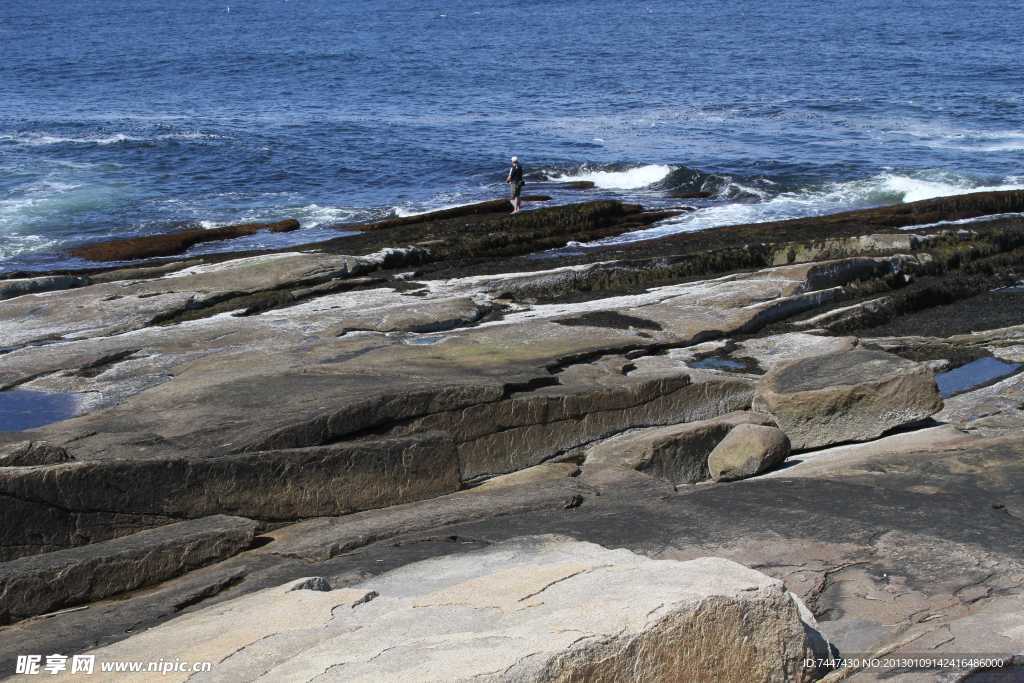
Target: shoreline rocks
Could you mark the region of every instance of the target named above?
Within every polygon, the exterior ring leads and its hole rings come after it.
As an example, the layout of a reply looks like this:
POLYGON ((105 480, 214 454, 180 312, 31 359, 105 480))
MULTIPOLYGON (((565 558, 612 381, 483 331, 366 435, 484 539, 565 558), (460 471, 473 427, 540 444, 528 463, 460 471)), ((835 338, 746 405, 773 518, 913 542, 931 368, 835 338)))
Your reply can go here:
POLYGON ((287 219, 275 222, 239 224, 207 229, 201 228, 186 229, 177 232, 111 240, 81 245, 70 250, 71 255, 91 261, 126 261, 177 255, 200 243, 233 239, 254 234, 264 230, 272 232, 290 232, 299 229, 300 225, 296 219, 287 219))
POLYGON ((415 563, 355 585, 333 590, 292 590, 308 578, 222 604, 209 613, 199 611, 92 653, 101 661, 136 658, 146 651, 183 659, 199 648, 219 664, 212 673, 192 675, 194 681, 288 677, 302 681, 343 671, 345 680, 397 679, 421 681, 460 680, 701 680, 712 674, 717 681, 812 681, 814 673, 803 668, 803 659, 813 651, 796 603, 781 582, 725 559, 703 558, 685 562, 651 560, 630 552, 554 537, 535 537, 503 543, 487 549, 415 563))
POLYGON ((197 458, 81 461, 46 467, 0 469, 0 503, 9 519, 21 519, 21 523, 0 526, 0 561, 37 553, 101 542, 181 519, 228 513, 266 521, 294 521, 304 518, 340 515, 430 498, 457 491, 461 486, 458 465, 450 440, 439 434, 421 434, 411 438, 337 444, 312 448, 237 454, 211 458, 197 458))
MULTIPOLYGON (((403 226, 416 225, 455 218, 476 217, 495 214, 512 214, 512 205, 510 199, 504 198, 479 202, 443 209, 429 211, 408 216, 399 216, 369 223, 357 224, 341 224, 334 227, 343 230, 371 231, 388 229, 403 226)), ((534 203, 551 201, 551 197, 547 195, 523 195, 520 200, 524 203, 534 203)))
POLYGON ((84 276, 66 275, 51 275, 47 276, 23 278, 0 279, 0 300, 8 299, 27 294, 69 289, 84 286, 91 283, 90 278, 84 276))
MULTIPOLYGON (((0 437, 17 466, 0 468, 0 513, 0 553, 47 566, 69 548, 98 561, 140 532, 168 530, 185 518, 223 514, 248 516, 266 532, 244 551, 140 591, 86 600, 96 608, 6 626, 0 649, 0 667, 17 652, 81 652, 167 620, 307 576, 326 579, 291 595, 367 589, 338 611, 361 612, 395 597, 372 580, 418 562, 538 534, 560 533, 659 559, 726 557, 786 580, 839 648, 864 653, 890 646, 892 634, 967 626, 958 610, 979 607, 1004 616, 1024 574, 1024 556, 1004 541, 1019 532, 1021 503, 1020 376, 958 395, 934 418, 957 425, 877 437, 881 430, 915 428, 939 406, 928 365, 946 368, 987 353, 1021 359, 1023 321, 1012 308, 975 310, 952 330, 1006 329, 981 334, 915 341, 829 336, 815 325, 796 333, 795 321, 884 296, 902 301, 894 316, 950 299, 919 295, 944 288, 955 294, 1016 275, 1024 260, 1024 220, 1004 217, 955 232, 936 227, 902 236, 852 218, 787 224, 770 235, 753 225, 619 246, 561 248, 645 226, 671 214, 605 200, 524 212, 427 217, 280 253, 213 255, 89 273, 81 286, 53 290, 49 274, 0 302, 0 383, 8 406, 37 393, 82 397, 80 414, 0 437), (810 452, 814 440, 875 439, 866 444, 810 452), (772 473, 785 451, 776 424, 803 451, 772 473), (771 403, 772 415, 750 416, 751 403, 771 403), (676 485, 717 479, 731 484, 676 485)), ((879 221, 953 215, 1018 200, 989 195, 931 203, 919 211, 877 210, 879 221)), ((566 605, 561 627, 576 620, 575 606, 566 605)))
POLYGON ((690 484, 708 480, 714 475, 709 469, 709 458, 728 435, 741 426, 754 425, 775 425, 767 415, 741 411, 726 414, 716 418, 667 426, 636 430, 601 442, 587 450, 585 468, 588 477, 594 470, 605 467, 622 467, 639 471, 674 484, 690 484))
POLYGON ((230 557, 249 546, 255 533, 257 523, 243 518, 217 515, 196 520, 174 523, 114 540, 0 563, 0 625, 63 608, 90 602, 152 584, 230 557))
POLYGON ((884 352, 859 348, 851 350, 814 356, 781 364, 768 372, 759 382, 753 401, 754 410, 771 415, 789 438, 794 449, 803 450, 852 441, 863 441, 876 438, 892 429, 922 421, 942 409, 942 402, 930 367, 884 352))

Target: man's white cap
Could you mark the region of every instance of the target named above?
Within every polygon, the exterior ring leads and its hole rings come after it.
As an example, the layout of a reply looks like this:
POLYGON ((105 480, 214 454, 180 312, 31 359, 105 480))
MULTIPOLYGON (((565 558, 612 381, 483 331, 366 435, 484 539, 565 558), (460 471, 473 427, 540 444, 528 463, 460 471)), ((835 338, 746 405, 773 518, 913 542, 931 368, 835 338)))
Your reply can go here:
POLYGON ((512 156, 511 159, 512 162, 516 162, 518 161, 518 157, 516 156, 512 156))

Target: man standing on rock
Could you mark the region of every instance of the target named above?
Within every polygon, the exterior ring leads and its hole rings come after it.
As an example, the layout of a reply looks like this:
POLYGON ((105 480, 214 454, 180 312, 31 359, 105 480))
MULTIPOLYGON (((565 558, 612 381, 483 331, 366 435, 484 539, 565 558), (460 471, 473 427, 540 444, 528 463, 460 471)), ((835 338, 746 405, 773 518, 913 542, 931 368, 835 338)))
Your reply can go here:
POLYGON ((523 169, 519 164, 517 155, 511 158, 512 165, 507 176, 506 183, 510 184, 513 209, 513 213, 518 213, 521 208, 521 192, 524 184, 523 175, 523 169))

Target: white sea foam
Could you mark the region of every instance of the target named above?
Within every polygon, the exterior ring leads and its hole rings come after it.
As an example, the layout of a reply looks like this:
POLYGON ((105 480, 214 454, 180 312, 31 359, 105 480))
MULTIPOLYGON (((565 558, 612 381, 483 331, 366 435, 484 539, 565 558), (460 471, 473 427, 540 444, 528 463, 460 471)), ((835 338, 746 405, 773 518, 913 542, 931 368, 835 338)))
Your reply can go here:
POLYGON ((939 221, 931 223, 906 226, 899 229, 906 231, 910 231, 928 228, 960 226, 974 224, 983 223, 1011 218, 1019 218, 1024 217, 1024 212, 1008 212, 955 220, 951 220, 939 221))
POLYGON ((57 240, 49 239, 41 235, 31 234, 24 235, 18 234, 2 234, 0 237, 0 260, 11 258, 20 254, 54 247, 57 243, 57 240))
POLYGON ((357 213, 355 209, 332 206, 322 206, 314 203, 295 209, 293 214, 300 222, 303 228, 309 228, 346 222, 355 217, 357 213))
POLYGON ((1000 191, 1021 189, 1020 179, 1015 177, 1007 177, 1000 185, 983 185, 963 176, 946 173, 930 178, 918 178, 888 173, 877 176, 883 192, 895 194, 903 202, 910 202, 939 197, 986 191, 1000 191))
MULTIPOLYGON (((298 220, 303 229, 307 229, 344 223, 358 217, 361 212, 357 209, 333 206, 322 206, 315 203, 297 207, 291 206, 282 206, 278 208, 243 211, 235 214, 230 218, 222 220, 210 220, 204 219, 196 221, 197 225, 205 229, 211 229, 240 223, 263 222, 277 220, 283 216, 292 217, 298 220)), ((201 207, 189 207, 188 212, 195 214, 205 210, 201 207)))
POLYGON ((964 176, 948 173, 934 173, 915 176, 903 175, 889 172, 864 179, 831 184, 824 187, 784 193, 758 203, 729 203, 712 206, 668 220, 653 227, 594 242, 593 245, 618 243, 652 239, 675 233, 696 231, 736 224, 766 222, 834 213, 868 207, 984 191, 1024 189, 1024 177, 1014 176, 1007 177, 997 184, 980 183, 964 176))
POLYGON ((651 185, 663 179, 674 169, 669 165, 646 165, 620 171, 602 170, 595 170, 584 167, 573 173, 549 176, 551 180, 562 182, 573 181, 592 181, 598 189, 623 190, 640 189, 651 185))
POLYGON ((1013 129, 1007 130, 983 130, 931 123, 907 125, 900 132, 919 139, 927 146, 931 147, 964 151, 989 152, 1019 151, 1024 149, 1024 130, 1013 129))
POLYGON ((413 208, 406 206, 393 206, 392 210, 396 216, 400 218, 416 216, 443 210, 452 209, 471 205, 477 202, 466 202, 462 203, 450 204, 427 208, 413 208))
POLYGON ((16 188, 4 199, 0 200, 0 228, 67 219, 69 214, 109 208, 115 193, 113 188, 99 184, 86 184, 57 179, 42 179, 16 188))
POLYGON ((76 136, 67 136, 58 134, 42 133, 28 133, 0 135, 0 142, 6 142, 28 146, 42 146, 62 144, 95 145, 103 146, 131 142, 188 141, 197 141, 219 139, 217 135, 195 131, 185 131, 186 132, 165 133, 152 136, 141 136, 122 133, 99 134, 76 136))
POLYGON ((73 222, 79 216, 90 212, 107 210, 114 202, 120 191, 109 186, 59 174, 52 175, 14 187, 0 202, 0 261, 22 253, 40 250, 59 244, 61 238, 48 235, 53 226, 73 222))

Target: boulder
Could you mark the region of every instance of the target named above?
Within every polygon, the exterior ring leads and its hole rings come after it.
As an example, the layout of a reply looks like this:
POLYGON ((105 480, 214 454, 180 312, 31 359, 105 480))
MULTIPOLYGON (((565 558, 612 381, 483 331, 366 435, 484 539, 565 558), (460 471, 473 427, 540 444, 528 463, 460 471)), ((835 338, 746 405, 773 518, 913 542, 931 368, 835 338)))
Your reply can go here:
POLYGON ((789 438, 794 449, 811 449, 844 442, 874 439, 891 429, 921 421, 942 409, 942 402, 932 372, 927 366, 885 352, 859 349, 815 356, 781 364, 770 371, 759 382, 753 402, 754 410, 771 414, 789 438))
POLYGON ((728 560, 706 557, 685 562, 651 560, 624 549, 612 550, 555 536, 519 538, 476 552, 451 555, 414 563, 347 588, 331 590, 290 590, 305 578, 189 614, 94 652, 99 661, 144 659, 155 651, 163 657, 219 662, 211 672, 192 674, 190 681, 284 679, 443 681, 660 680, 774 681, 809 680, 802 660, 812 652, 797 605, 780 581, 728 560))
POLYGON ((67 462, 75 459, 63 448, 44 441, 24 441, 0 447, 0 467, 13 467, 51 465, 67 462))
POLYGON ((786 434, 776 427, 748 424, 741 424, 732 429, 711 453, 708 459, 708 466, 711 477, 719 481, 727 481, 751 477, 778 465, 783 462, 790 452, 790 443, 786 434))
POLYGON ((678 484, 699 482, 710 478, 708 457, 736 426, 749 425, 774 425, 769 417, 739 410, 713 419, 631 431, 619 437, 604 441, 588 449, 585 467, 588 475, 595 469, 610 466, 630 468, 678 484))
POLYGON ((256 529, 256 522, 241 518, 219 515, 201 519, 172 524, 106 542, 24 558, 0 564, 0 625, 65 607, 89 602, 159 582, 236 554, 250 545, 256 529))

